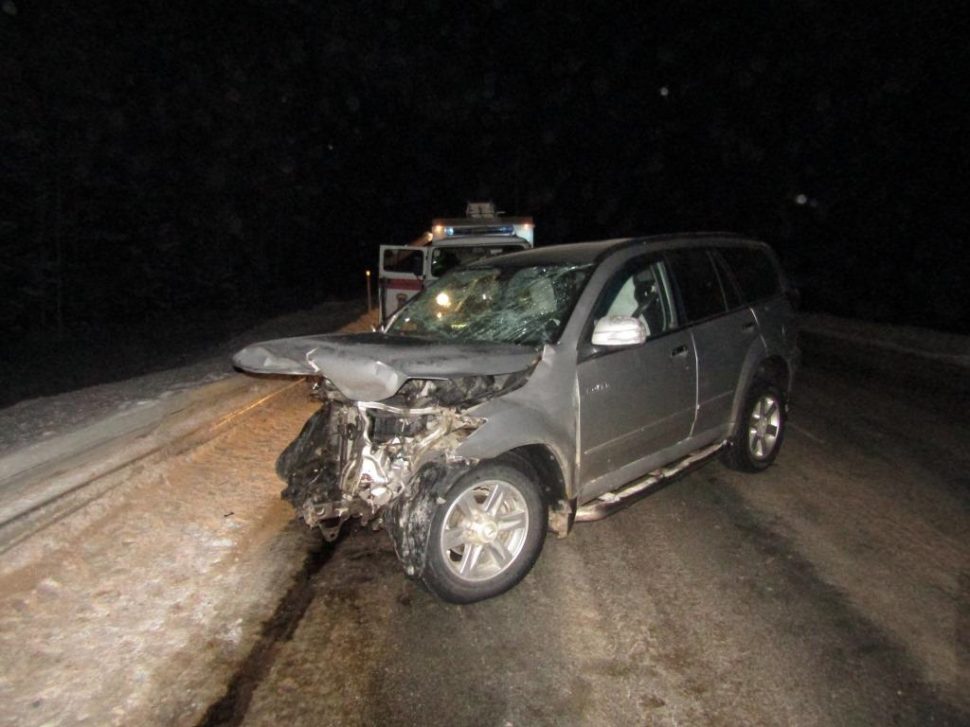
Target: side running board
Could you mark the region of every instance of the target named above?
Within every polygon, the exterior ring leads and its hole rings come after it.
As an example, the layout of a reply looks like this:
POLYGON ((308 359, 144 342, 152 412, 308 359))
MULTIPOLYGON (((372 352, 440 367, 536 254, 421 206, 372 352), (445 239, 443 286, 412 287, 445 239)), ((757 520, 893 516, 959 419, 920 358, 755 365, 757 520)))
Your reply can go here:
POLYGON ((575 522, 589 522, 603 519, 649 494, 654 486, 669 483, 673 478, 682 475, 703 464, 726 446, 727 442, 719 442, 694 452, 668 466, 651 472, 645 477, 628 484, 616 490, 604 494, 578 508, 575 515, 575 522))

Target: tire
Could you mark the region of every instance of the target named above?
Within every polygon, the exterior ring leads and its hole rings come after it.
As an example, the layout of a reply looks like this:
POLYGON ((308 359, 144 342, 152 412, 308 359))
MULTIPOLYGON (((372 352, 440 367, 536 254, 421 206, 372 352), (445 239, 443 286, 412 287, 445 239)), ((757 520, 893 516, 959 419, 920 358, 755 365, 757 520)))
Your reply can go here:
POLYGON ((531 570, 542 549, 547 523, 547 505, 536 482, 517 467, 503 462, 491 462, 479 466, 464 475, 447 493, 437 506, 429 525, 425 566, 420 576, 427 588, 442 599, 454 603, 470 603, 494 597, 512 588, 531 570))
POLYGON ((735 432, 732 436, 722 460, 728 467, 741 471, 755 473, 767 469, 774 461, 781 447, 784 435, 786 422, 786 405, 784 396, 778 388, 765 382, 755 381, 749 391, 735 432))

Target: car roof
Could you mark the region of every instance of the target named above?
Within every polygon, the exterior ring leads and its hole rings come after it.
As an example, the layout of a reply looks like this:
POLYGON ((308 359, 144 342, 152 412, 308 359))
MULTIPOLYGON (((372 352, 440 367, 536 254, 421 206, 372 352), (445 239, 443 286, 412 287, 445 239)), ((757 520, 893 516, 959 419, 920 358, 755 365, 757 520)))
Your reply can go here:
POLYGON ((536 265, 579 264, 599 262, 612 253, 632 247, 641 246, 650 249, 663 249, 670 246, 687 247, 698 245, 719 245, 768 247, 764 243, 731 233, 721 232, 695 232, 635 237, 617 238, 608 240, 570 243, 538 247, 518 252, 507 253, 497 257, 487 258, 474 263, 469 267, 488 267, 496 264, 529 266, 536 265))

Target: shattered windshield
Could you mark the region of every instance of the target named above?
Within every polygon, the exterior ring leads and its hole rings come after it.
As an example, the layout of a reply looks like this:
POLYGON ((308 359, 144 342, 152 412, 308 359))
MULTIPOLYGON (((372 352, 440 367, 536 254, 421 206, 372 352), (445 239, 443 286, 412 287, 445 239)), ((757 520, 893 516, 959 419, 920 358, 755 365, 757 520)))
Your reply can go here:
POLYGON ((540 345, 555 340, 581 291, 592 266, 585 265, 549 265, 526 267, 495 267, 462 269, 448 274, 436 281, 406 307, 388 328, 387 333, 424 337, 442 341, 509 343, 540 345))

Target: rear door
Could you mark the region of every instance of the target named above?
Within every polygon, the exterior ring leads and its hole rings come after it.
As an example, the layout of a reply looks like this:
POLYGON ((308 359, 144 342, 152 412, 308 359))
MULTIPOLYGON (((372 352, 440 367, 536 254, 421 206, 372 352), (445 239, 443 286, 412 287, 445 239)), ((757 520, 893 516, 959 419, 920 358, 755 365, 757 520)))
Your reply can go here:
POLYGON ((766 247, 722 247, 717 252, 725 262, 740 291, 742 302, 750 307, 758 322, 759 331, 768 348, 777 351, 792 351, 796 344, 795 340, 797 327, 791 303, 783 293, 785 289, 778 265, 766 247))
POLYGON ((381 320, 385 320, 393 314, 424 287, 424 279, 427 274, 427 259, 428 249, 424 247, 381 245, 380 250, 379 281, 379 292, 381 320))
POLYGON ((695 436, 707 433, 712 439, 729 431, 732 406, 746 356, 751 346, 759 341, 756 319, 750 309, 742 304, 732 282, 718 272, 713 255, 704 248, 686 248, 665 253, 680 295, 684 315, 690 328, 697 359, 697 414, 691 434, 695 436))

